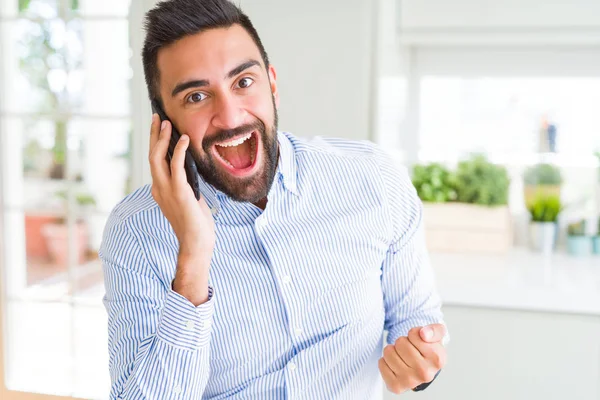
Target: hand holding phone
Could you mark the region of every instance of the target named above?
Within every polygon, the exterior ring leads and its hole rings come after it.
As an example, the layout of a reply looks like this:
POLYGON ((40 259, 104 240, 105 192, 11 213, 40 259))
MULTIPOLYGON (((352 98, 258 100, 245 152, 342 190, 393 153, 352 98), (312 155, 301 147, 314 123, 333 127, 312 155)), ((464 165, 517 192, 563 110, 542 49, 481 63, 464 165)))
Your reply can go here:
POLYGON ((173 290, 185 297, 196 306, 208 300, 208 280, 210 264, 216 239, 214 217, 204 198, 196 195, 190 184, 188 171, 185 167, 190 138, 186 135, 181 136, 179 140, 174 139, 172 125, 169 120, 164 120, 164 127, 161 128, 161 120, 157 115, 153 115, 151 132, 149 161, 152 175, 152 196, 169 222, 179 242, 179 250, 176 273, 172 286, 173 290))
MULTIPOLYGON (((192 155, 186 150, 184 165, 185 173, 186 171, 187 180, 191 187, 197 200, 200 200, 200 187, 199 176, 196 164, 193 159, 192 155)), ((166 157, 169 164, 172 158, 175 147, 181 136, 171 122, 172 128, 171 137, 166 157)), ((156 99, 151 102, 153 112, 159 115, 161 121, 170 121, 157 100, 156 99)))

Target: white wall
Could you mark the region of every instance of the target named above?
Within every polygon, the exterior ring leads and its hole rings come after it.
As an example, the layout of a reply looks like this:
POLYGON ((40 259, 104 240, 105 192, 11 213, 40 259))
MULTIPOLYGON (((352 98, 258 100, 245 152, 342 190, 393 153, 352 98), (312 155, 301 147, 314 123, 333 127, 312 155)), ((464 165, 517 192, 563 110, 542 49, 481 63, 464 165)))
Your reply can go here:
POLYGON ((538 0, 523 1, 519 0, 496 1, 490 0, 459 0, 450 2, 442 0, 398 0, 400 23, 399 30, 402 43, 412 45, 462 45, 471 44, 520 46, 537 45, 592 45, 596 46, 600 44, 600 2, 593 0, 554 1, 538 0))
POLYGON ((600 28, 600 3, 596 0, 524 0, 456 0, 452 1, 438 0, 399 0, 402 8, 401 21, 403 29, 421 29, 434 28, 469 29, 478 28, 491 29, 512 28, 525 30, 539 28, 600 28))
POLYGON ((325 135, 361 139, 370 138, 371 69, 373 49, 373 2, 369 0, 324 1, 320 0, 274 0, 270 1, 252 0, 241 0, 241 6, 253 22, 269 55, 271 63, 277 68, 281 93, 280 128, 302 136, 325 135))

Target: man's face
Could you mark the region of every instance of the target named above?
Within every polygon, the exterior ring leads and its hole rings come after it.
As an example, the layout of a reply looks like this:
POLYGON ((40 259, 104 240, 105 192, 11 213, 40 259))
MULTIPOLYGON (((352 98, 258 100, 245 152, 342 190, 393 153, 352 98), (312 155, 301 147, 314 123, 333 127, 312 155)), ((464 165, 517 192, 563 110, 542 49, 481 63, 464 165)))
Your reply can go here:
POLYGON ((257 202, 266 196, 274 178, 278 152, 276 107, 279 101, 275 69, 271 66, 266 70, 258 48, 246 31, 239 24, 228 28, 212 29, 198 34, 186 37, 159 51, 158 66, 160 73, 160 93, 165 111, 180 133, 190 136, 190 149, 196 161, 200 173, 206 182, 238 201, 257 202))

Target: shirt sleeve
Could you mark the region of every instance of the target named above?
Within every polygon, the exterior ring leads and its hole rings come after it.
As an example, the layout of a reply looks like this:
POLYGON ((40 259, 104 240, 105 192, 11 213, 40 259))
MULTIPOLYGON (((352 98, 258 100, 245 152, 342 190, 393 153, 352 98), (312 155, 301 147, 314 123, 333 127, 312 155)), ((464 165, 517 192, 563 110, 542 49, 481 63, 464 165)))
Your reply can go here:
POLYGON ((109 367, 111 379, 110 399, 200 399, 208 381, 210 340, 214 303, 213 289, 209 287, 209 301, 197 307, 162 282, 152 273, 145 255, 126 222, 112 215, 106 226, 100 252, 104 275, 106 293, 103 300, 108 313, 109 351, 109 367))
POLYGON ((436 289, 434 273, 430 263, 428 252, 426 247, 423 223, 423 206, 405 168, 397 165, 385 157, 381 171, 387 194, 387 206, 389 215, 391 241, 382 268, 382 285, 385 309, 385 328, 388 332, 387 342, 392 345, 400 336, 407 336, 411 328, 437 323, 444 323, 441 309, 442 303, 436 289))

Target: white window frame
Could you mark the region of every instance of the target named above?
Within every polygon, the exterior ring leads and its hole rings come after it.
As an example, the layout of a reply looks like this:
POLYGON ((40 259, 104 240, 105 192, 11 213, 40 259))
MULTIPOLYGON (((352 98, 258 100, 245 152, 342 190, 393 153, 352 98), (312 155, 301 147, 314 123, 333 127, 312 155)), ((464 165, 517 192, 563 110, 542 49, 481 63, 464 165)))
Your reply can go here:
MULTIPOLYGON (((141 28, 143 11, 140 7, 140 0, 132 0, 129 14, 126 18, 129 25, 130 44, 136 55, 132 59, 134 74, 131 86, 132 107, 130 115, 96 115, 89 113, 75 113, 68 116, 70 118, 76 117, 89 120, 115 120, 124 119, 131 120, 133 125, 132 138, 131 181, 133 189, 149 181, 149 170, 147 166, 147 155, 149 124, 150 119, 149 104, 145 104, 141 99, 145 89, 139 54, 140 44, 143 37, 141 28), (140 125, 144 125, 142 116, 148 114, 147 130, 139 129, 140 125)), ((6 309, 9 292, 6 287, 10 284, 7 279, 8 271, 6 263, 6 247, 5 222, 4 215, 7 210, 4 191, 4 174, 2 158, 0 161, 0 398, 8 398, 18 400, 75 400, 75 397, 68 397, 11 391, 7 389, 5 384, 6 362, 10 359, 5 352, 6 309)), ((56 113, 51 114, 19 112, 19 113, 0 111, 0 119, 9 118, 40 118, 52 120, 63 118, 66 116, 56 113)), ((86 21, 121 20, 126 17, 107 15, 89 15, 78 17, 86 21)), ((72 220, 80 215, 73 215, 72 197, 66 213, 67 218, 72 220)), ((16 21, 23 18, 18 16, 1 16, 2 22, 16 21)), ((0 149, 6 149, 5 136, 0 131, 0 149)), ((22 207, 18 210, 24 213, 33 213, 42 211, 22 207)), ((0 61, 0 77, 5 77, 4 64, 0 61)), ((3 49, 0 41, 0 60, 2 60, 3 49)), ((0 105, 6 100, 0 96, 0 105)), ((69 256, 73 259, 74 253, 69 256)))

